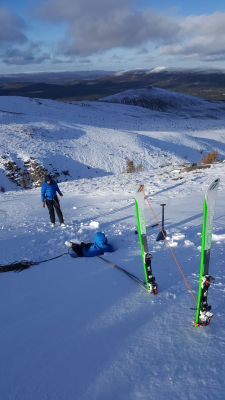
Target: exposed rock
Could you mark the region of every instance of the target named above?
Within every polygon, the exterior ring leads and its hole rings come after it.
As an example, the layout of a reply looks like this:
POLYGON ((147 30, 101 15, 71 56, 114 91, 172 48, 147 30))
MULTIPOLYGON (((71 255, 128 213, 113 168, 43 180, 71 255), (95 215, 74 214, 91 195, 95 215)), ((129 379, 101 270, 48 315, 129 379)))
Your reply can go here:
POLYGON ((180 170, 180 173, 189 172, 190 172, 203 169, 211 168, 211 165, 201 165, 193 164, 191 165, 186 167, 180 170))

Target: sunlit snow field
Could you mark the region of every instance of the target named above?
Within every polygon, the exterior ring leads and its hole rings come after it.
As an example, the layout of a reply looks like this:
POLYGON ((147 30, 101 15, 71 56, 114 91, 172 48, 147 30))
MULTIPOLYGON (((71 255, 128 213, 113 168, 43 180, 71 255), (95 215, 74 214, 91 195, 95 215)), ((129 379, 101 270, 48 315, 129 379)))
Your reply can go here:
MULTIPOLYGON (((218 151, 219 160, 225 156, 225 118, 221 110, 213 112, 207 117, 210 102, 201 103, 204 117, 193 107, 182 115, 171 112, 162 113, 132 106, 97 102, 87 102, 68 104, 45 100, 37 101, 24 98, 0 97, 0 130, 1 154, 16 159, 25 160, 32 156, 47 169, 49 164, 70 171, 69 181, 58 183, 64 196, 60 200, 65 219, 66 228, 62 230, 57 220, 55 229, 50 227, 48 211, 41 206, 40 188, 23 191, 7 179, 4 170, 4 160, 0 158, 0 184, 6 188, 5 193, 0 193, 0 265, 23 260, 41 261, 67 252, 65 244, 68 240, 92 242, 96 231, 103 231, 116 251, 103 257, 143 279, 144 273, 136 224, 134 202, 135 184, 142 184, 157 217, 161 221, 161 204, 165 203, 165 227, 170 244, 194 294, 197 299, 200 262, 203 203, 205 190, 211 181, 218 176, 221 180, 216 202, 210 265, 210 274, 215 277, 215 284, 210 286, 208 299, 215 317, 208 327, 194 328, 195 304, 166 243, 156 241, 159 227, 148 229, 148 246, 153 256, 152 267, 159 287, 156 297, 145 292, 124 274, 98 258, 73 258, 69 255, 32 267, 20 273, 9 272, 0 274, 0 400, 147 400, 155 398, 171 400, 224 399, 225 353, 225 272, 224 268, 225 224, 224 202, 225 194, 224 163, 215 164, 209 169, 180 174, 180 165, 188 161, 197 163, 207 152, 218 151), (143 172, 125 173, 127 159, 132 159, 135 165, 143 164, 143 172), (26 134, 32 130, 33 138, 26 134)), ((154 224, 155 220, 146 201, 145 207, 146 225, 154 224)))

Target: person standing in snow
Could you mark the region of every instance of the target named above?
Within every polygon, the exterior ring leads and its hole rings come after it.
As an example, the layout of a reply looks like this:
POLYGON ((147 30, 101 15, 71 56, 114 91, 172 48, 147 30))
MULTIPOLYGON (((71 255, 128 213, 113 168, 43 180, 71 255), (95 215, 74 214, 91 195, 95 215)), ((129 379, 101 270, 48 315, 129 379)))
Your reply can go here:
POLYGON ((61 227, 65 227, 63 216, 60 206, 58 198, 56 192, 58 192, 60 196, 63 196, 56 182, 52 179, 50 175, 45 175, 45 181, 41 189, 41 198, 43 207, 45 208, 45 203, 47 205, 50 217, 51 225, 53 228, 55 225, 55 211, 56 211, 61 227))

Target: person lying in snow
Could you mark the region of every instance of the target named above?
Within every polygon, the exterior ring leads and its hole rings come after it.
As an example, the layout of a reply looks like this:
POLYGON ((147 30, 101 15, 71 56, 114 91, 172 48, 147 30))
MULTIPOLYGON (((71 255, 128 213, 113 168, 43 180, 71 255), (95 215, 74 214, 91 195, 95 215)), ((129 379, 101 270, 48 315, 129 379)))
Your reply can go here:
POLYGON ((108 244, 108 241, 104 234, 100 232, 97 232, 94 237, 94 243, 90 243, 84 244, 86 243, 81 242, 81 244, 78 244, 71 242, 66 241, 65 243, 67 246, 72 248, 72 250, 77 254, 71 254, 72 257, 92 257, 99 256, 104 254, 104 252, 112 252, 114 251, 112 245, 108 244))

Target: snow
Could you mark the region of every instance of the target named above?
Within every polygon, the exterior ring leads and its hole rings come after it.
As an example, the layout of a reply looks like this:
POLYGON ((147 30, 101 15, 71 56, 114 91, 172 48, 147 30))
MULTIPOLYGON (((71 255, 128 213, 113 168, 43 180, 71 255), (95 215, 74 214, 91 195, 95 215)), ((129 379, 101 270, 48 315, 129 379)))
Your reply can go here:
POLYGON ((179 111, 178 117, 185 117, 189 119, 190 117, 200 119, 212 119, 223 118, 225 110, 224 103, 216 101, 210 101, 195 97, 195 96, 177 93, 166 90, 153 87, 148 88, 132 89, 100 99, 105 102, 127 104, 131 104, 135 101, 135 105, 140 105, 144 104, 144 108, 149 108, 155 111, 163 111, 171 114, 174 116, 175 112, 179 111))
MULTIPOLYGON (((65 241, 92 242, 96 231, 104 232, 116 251, 103 256, 109 261, 144 279, 139 240, 135 234, 136 222, 134 203, 135 184, 142 184, 157 217, 161 221, 161 204, 165 203, 165 227, 170 245, 196 298, 197 299, 201 249, 201 236, 204 193, 210 182, 217 177, 221 178, 216 202, 210 264, 210 272, 215 278, 215 284, 210 286, 208 299, 215 317, 208 327, 194 329, 195 304, 166 243, 155 241, 160 228, 155 227, 148 230, 148 245, 153 256, 152 267, 159 287, 156 297, 145 292, 124 274, 98 258, 73 258, 68 255, 29 268, 20 273, 9 272, 0 274, 0 371, 1 377, 0 400, 88 400, 148 400, 154 398, 171 400, 224 399, 225 314, 224 231, 224 204, 225 188, 223 163, 215 163, 211 168, 187 173, 179 172, 183 163, 200 161, 204 154, 216 150, 220 159, 224 157, 225 118, 219 103, 213 103, 211 113, 217 118, 205 118, 210 104, 195 98, 196 105, 188 104, 186 111, 160 112, 127 105, 102 102, 59 103, 53 101, 11 97, 0 97, 0 139, 1 143, 0 166, 1 185, 5 187, 5 193, 0 193, 0 221, 1 265, 23 260, 42 261, 67 252, 65 241), (51 172, 51 167, 69 170, 70 175, 59 179, 59 185, 63 195, 60 200, 67 228, 61 229, 58 219, 54 230, 50 226, 48 212, 42 207, 39 188, 23 190, 7 179, 1 154, 11 160, 20 162, 33 156, 51 172), (125 173, 127 158, 143 166, 142 172, 125 173), (33 138, 26 133, 33 131, 33 138)), ((146 201, 145 204, 146 225, 151 225, 156 222, 146 201)))
POLYGON ((175 67, 171 67, 159 66, 149 70, 139 68, 132 70, 122 70, 117 72, 112 75, 116 76, 120 76, 132 73, 133 74, 137 74, 139 73, 148 75, 154 73, 164 73, 172 74, 170 73, 178 74, 182 73, 201 74, 212 74, 214 73, 219 74, 217 73, 223 74, 225 73, 225 69, 223 68, 216 68, 205 66, 200 66, 193 68, 175 67))
POLYGON ((147 74, 156 73, 158 73, 163 72, 167 70, 166 67, 162 66, 163 67, 157 67, 147 72, 147 74))

